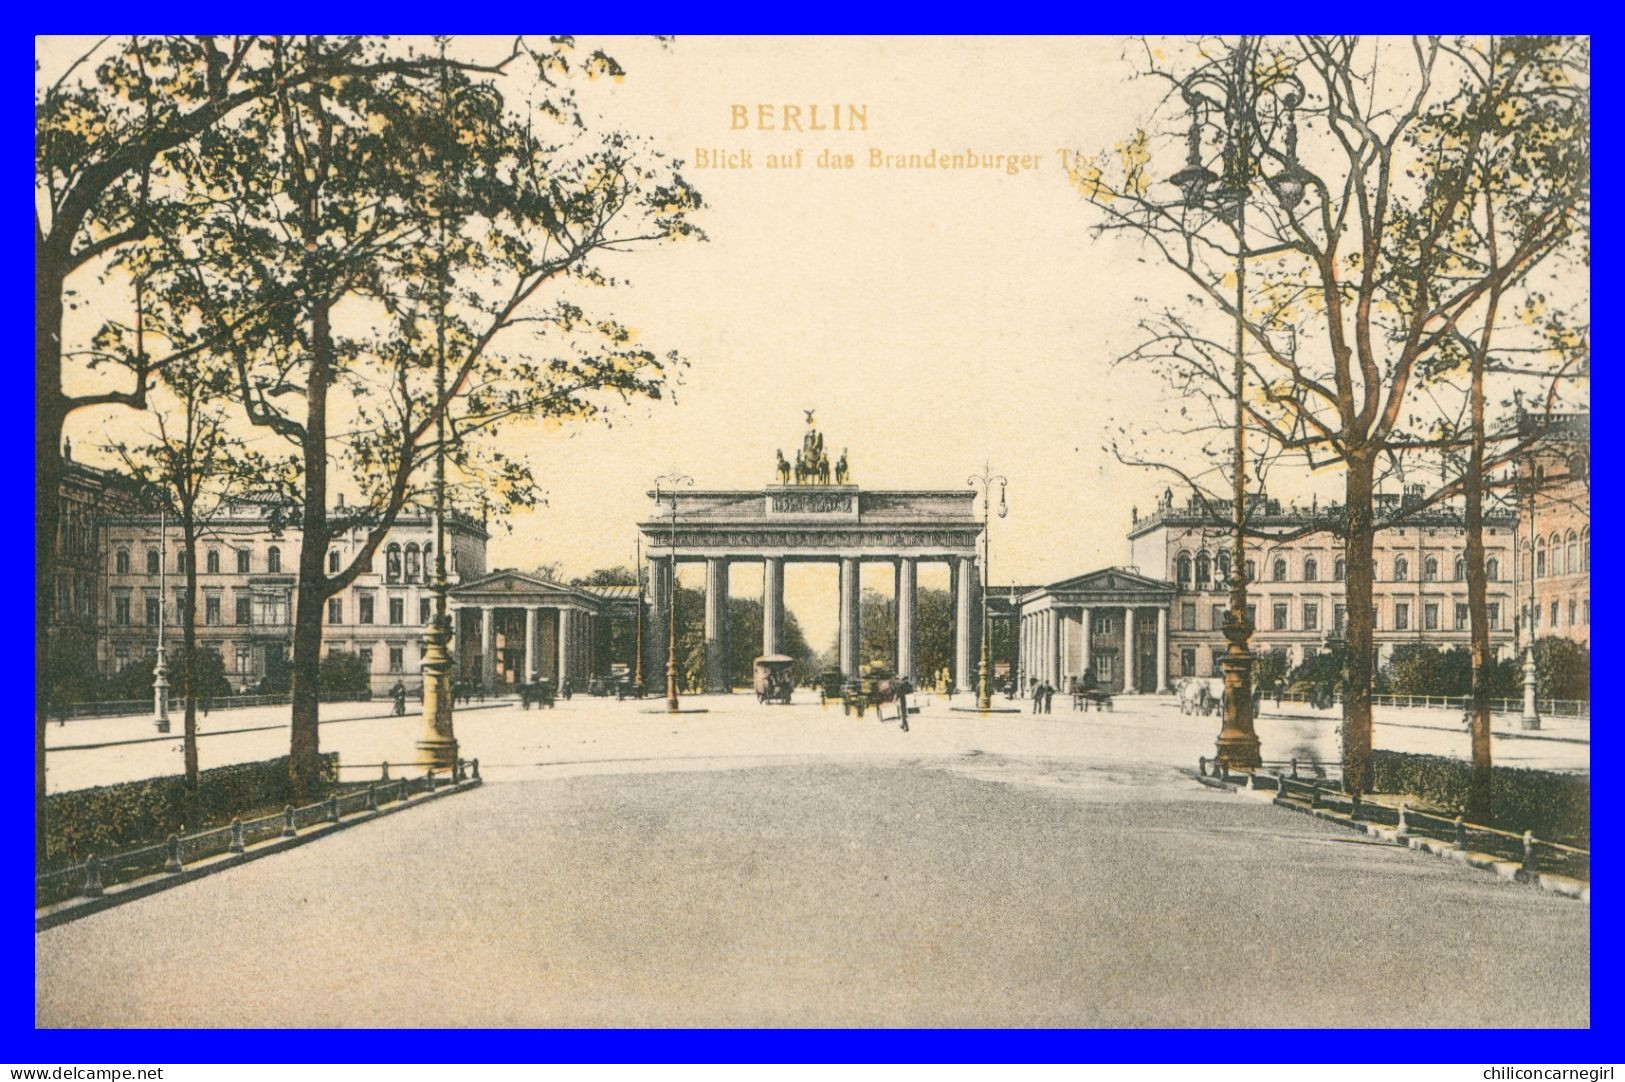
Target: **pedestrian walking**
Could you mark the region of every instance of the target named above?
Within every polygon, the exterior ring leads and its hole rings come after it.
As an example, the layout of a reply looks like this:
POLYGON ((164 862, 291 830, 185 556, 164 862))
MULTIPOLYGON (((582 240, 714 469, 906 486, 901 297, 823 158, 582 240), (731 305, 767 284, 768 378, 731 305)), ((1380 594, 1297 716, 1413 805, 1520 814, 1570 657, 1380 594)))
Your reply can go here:
POLYGON ((393 699, 393 716, 404 716, 406 712, 405 704, 406 698, 406 690, 402 682, 397 681, 391 692, 393 699))
POLYGON ((1036 715, 1042 712, 1043 694, 1042 685, 1037 682, 1035 677, 1030 694, 1032 706, 1031 712, 1036 715))
POLYGON ((1047 714, 1051 713, 1055 689, 1047 680, 1044 685, 1044 705, 1043 712, 1047 714))
POLYGON ((908 715, 909 711, 908 702, 908 694, 913 690, 908 680, 900 679, 895 682, 896 700, 898 705, 901 731, 905 732, 909 731, 908 715))

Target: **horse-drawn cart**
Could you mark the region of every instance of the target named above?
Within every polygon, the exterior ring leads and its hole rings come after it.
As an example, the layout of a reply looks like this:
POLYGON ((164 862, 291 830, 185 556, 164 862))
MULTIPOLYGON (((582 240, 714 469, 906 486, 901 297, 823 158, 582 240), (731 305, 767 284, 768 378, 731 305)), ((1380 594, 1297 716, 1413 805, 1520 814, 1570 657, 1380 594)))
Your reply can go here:
POLYGON ((534 682, 521 685, 519 690, 523 707, 528 710, 534 702, 539 706, 551 708, 555 705, 555 694, 552 680, 544 678, 534 682))
POLYGON ((844 699, 845 681, 844 675, 837 669, 830 669, 819 675, 817 684, 820 694, 820 705, 826 705, 831 701, 844 699))
POLYGON ((754 687, 759 703, 766 704, 775 703, 786 704, 790 702, 794 686, 793 676, 791 670, 794 663, 792 658, 782 655, 765 655, 754 659, 754 687))

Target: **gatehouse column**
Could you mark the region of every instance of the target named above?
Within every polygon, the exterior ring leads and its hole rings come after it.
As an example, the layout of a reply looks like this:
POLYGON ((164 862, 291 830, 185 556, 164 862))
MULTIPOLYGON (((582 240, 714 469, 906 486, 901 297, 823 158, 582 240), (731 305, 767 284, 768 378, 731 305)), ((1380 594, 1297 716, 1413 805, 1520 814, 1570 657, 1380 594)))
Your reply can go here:
POLYGON ((731 690, 727 620, 729 566, 726 557, 709 557, 706 562, 706 604, 705 613, 706 665, 705 684, 707 692, 725 692, 731 690))
POLYGON ((898 676, 917 684, 918 678, 915 671, 917 646, 916 636, 917 610, 917 559, 903 556, 898 563, 895 597, 897 614, 897 648, 896 653, 898 676))
POLYGON ((839 566, 838 654, 841 671, 846 678, 853 679, 859 675, 858 643, 860 598, 859 593, 859 560, 854 557, 842 557, 839 566))
POLYGON ((1061 684, 1060 671, 1060 643, 1061 633, 1059 608, 1052 607, 1045 612, 1046 628, 1046 649, 1044 663, 1045 674, 1044 679, 1053 687, 1060 689, 1061 684))
POLYGON ((574 633, 574 610, 561 607, 558 611, 558 686, 561 691, 567 682, 574 684, 575 670, 572 656, 574 633))
POLYGON ((1168 646, 1167 611, 1166 607, 1159 607, 1156 613, 1157 644, 1156 673, 1157 685, 1156 690, 1160 693, 1168 688, 1168 646))
POLYGON ((763 610, 762 653, 768 655, 780 653, 784 602, 783 595, 784 558, 771 556, 764 559, 763 592, 763 610))
POLYGON ((1136 692, 1135 621, 1135 610, 1131 607, 1124 607, 1124 692, 1130 694, 1136 692))
POLYGON ((974 558, 962 555, 956 562, 957 569, 955 587, 956 612, 955 631, 955 671, 954 675, 956 691, 975 691, 976 679, 974 670, 976 662, 973 653, 973 632, 975 617, 972 595, 972 586, 975 576, 974 558))
POLYGON ((519 677, 528 683, 536 681, 536 610, 532 607, 524 608, 524 620, 523 653, 519 677))
POLYGON ((1088 672, 1092 666, 1091 645, 1093 631, 1092 626, 1092 609, 1086 606, 1081 609, 1081 625, 1082 647, 1081 663, 1084 671, 1088 672))
POLYGON ((487 606, 482 609, 481 638, 481 669, 480 678, 481 686, 488 690, 493 688, 495 680, 495 646, 494 607, 487 606))

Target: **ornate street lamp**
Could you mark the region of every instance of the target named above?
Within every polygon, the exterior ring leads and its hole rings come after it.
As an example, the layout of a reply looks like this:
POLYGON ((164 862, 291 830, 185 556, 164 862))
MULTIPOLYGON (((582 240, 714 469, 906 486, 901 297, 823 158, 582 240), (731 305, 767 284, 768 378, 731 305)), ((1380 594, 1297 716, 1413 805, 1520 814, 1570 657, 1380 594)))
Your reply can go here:
POLYGON ((670 562, 668 601, 667 607, 668 643, 666 702, 668 713, 679 713, 679 702, 677 671, 677 612, 676 608, 677 588, 676 532, 677 528, 677 492, 682 485, 692 486, 693 480, 690 476, 674 472, 656 478, 656 498, 657 506, 662 499, 669 497, 671 501, 670 562))
POLYGON ((1233 449, 1232 540, 1230 602, 1222 630, 1229 647, 1222 661, 1225 689, 1224 721, 1217 742, 1217 757, 1233 768, 1252 769, 1261 765, 1260 744, 1253 725, 1251 688, 1253 659, 1248 646, 1253 628, 1246 608, 1245 373, 1245 280, 1247 249, 1245 214, 1248 201, 1254 196, 1253 179, 1262 156, 1281 160, 1282 170, 1265 181, 1280 207, 1290 215, 1302 201, 1312 179, 1297 161, 1295 111, 1304 98, 1304 85, 1289 72, 1260 77, 1255 66, 1256 42, 1246 35, 1240 39, 1229 66, 1211 65, 1186 78, 1180 91, 1191 116, 1186 167, 1169 179, 1180 189, 1186 209, 1210 211, 1229 226, 1236 240, 1235 346, 1234 353, 1235 440, 1233 449), (1222 178, 1203 165, 1201 148, 1203 124, 1209 109, 1218 112, 1225 135, 1222 178), (1267 120, 1285 120, 1285 153, 1278 154, 1269 147, 1267 120))
POLYGON ((160 585, 158 600, 158 628, 154 670, 153 692, 156 730, 161 733, 168 733, 171 727, 168 712, 169 686, 167 676, 167 665, 164 638, 166 608, 165 597, 167 586, 167 521, 165 508, 160 505, 159 565, 160 585))
POLYGON ((989 620, 986 600, 988 591, 990 552, 990 519, 992 486, 997 483, 1000 496, 998 517, 1005 518, 1008 510, 1005 498, 1007 478, 992 473, 990 464, 985 464, 982 473, 969 477, 967 484, 974 489, 979 489, 982 498, 984 514, 982 578, 982 624, 977 706, 980 711, 991 710, 989 620))
MULTIPOLYGON (((446 512, 447 370, 446 341, 447 268, 446 259, 445 206, 436 213, 438 249, 437 272, 435 400, 439 409, 436 425, 434 518, 435 538, 435 563, 432 587, 435 600, 434 618, 425 634, 422 655, 423 685, 423 735, 417 743, 420 765, 430 769, 447 769, 455 773, 458 749, 453 722, 452 662, 448 647, 453 635, 448 608, 448 593, 445 516, 446 512)), ((444 173, 431 167, 431 183, 437 188, 445 184, 444 173)), ((444 67, 441 72, 442 103, 445 107, 446 76, 444 67)), ((444 191, 431 192, 446 198, 444 191)))

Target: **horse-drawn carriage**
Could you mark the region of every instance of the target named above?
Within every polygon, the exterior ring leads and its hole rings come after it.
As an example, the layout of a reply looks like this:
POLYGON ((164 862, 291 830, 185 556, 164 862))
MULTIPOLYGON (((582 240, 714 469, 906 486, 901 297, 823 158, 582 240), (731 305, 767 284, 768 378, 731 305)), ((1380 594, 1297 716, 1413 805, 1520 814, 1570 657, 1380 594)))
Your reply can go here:
POLYGON ((1181 714, 1189 715, 1208 716, 1216 712, 1222 703, 1223 689, 1222 678, 1186 677, 1179 681, 1175 689, 1178 696, 1181 714))
POLYGON ((1111 712, 1114 706, 1111 693, 1100 686, 1092 679, 1081 679, 1074 677, 1071 683, 1072 708, 1076 711, 1087 711, 1091 708, 1111 712))
POLYGON ((754 659, 754 689, 759 702, 763 704, 775 703, 789 704, 793 692, 794 682, 791 670, 795 660, 785 655, 765 655, 754 659))
POLYGON ((552 680, 544 678, 534 682, 520 685, 519 690, 523 708, 529 710, 533 702, 540 707, 552 708, 555 704, 555 695, 552 680))
POLYGON ((817 684, 820 694, 820 705, 827 705, 830 701, 843 699, 846 681, 844 676, 839 669, 828 669, 818 677, 817 684))

